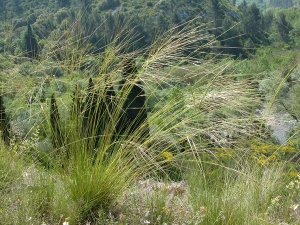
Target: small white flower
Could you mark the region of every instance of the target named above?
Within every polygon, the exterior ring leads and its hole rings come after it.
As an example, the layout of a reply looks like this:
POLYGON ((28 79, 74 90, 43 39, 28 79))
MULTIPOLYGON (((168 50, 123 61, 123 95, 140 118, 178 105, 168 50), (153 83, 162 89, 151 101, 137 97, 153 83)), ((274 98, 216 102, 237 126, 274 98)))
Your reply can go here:
POLYGON ((65 222, 64 220, 63 225, 69 225, 69 218, 65 218, 65 222))
POLYGON ((294 210, 294 211, 300 206, 297 204, 293 204, 290 208, 294 210))
POLYGON ((145 213, 145 217, 148 217, 150 213, 150 211, 148 209, 145 213))

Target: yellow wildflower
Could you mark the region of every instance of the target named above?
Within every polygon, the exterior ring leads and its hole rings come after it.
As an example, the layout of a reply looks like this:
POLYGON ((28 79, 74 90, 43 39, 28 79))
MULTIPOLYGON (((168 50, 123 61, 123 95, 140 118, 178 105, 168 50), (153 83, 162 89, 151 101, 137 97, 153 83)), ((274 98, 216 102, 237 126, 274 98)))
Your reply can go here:
POLYGON ((166 151, 162 153, 162 155, 165 159, 170 160, 173 156, 174 155, 170 152, 166 151))

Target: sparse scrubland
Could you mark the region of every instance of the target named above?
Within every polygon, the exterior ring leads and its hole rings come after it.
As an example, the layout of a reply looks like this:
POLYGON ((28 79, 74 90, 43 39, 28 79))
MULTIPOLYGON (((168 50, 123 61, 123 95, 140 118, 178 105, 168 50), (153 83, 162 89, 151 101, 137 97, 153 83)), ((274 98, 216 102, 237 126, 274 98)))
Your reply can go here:
POLYGON ((296 40, 293 47, 282 42, 276 45, 258 48, 255 53, 249 50, 239 58, 221 52, 219 41, 205 24, 200 25, 192 20, 173 27, 154 37, 150 45, 137 48, 136 44, 140 38, 129 22, 121 22, 115 27, 113 39, 106 42, 103 48, 95 49, 89 42, 94 38, 93 33, 86 35, 82 34, 84 16, 80 16, 73 24, 66 24, 58 35, 42 40, 38 47, 28 24, 24 51, 16 48, 14 53, 6 49, 13 48, 7 43, 3 44, 4 49, 0 56, 1 79, 0 124, 1 133, 0 150, 0 224, 12 225, 19 224, 83 224, 175 224, 181 225, 212 224, 232 225, 295 224, 300 224, 300 198, 298 104, 299 56, 296 40), (284 112, 286 120, 292 121, 294 125, 282 142, 274 137, 270 124, 270 117, 284 112))

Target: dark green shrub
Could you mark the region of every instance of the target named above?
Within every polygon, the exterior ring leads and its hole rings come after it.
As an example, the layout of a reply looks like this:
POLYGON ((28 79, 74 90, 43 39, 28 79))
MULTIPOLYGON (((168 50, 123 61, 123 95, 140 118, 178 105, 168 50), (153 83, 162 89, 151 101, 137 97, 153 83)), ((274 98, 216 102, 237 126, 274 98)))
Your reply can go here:
POLYGON ((153 3, 151 2, 147 2, 147 6, 149 7, 153 7, 153 3))

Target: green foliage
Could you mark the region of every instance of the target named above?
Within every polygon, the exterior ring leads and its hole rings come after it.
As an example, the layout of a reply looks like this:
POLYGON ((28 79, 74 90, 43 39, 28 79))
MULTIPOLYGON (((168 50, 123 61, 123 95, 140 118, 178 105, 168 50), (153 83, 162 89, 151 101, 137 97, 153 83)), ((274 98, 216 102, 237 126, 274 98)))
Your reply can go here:
POLYGON ((273 169, 261 171, 252 166, 251 169, 245 165, 244 168, 239 170, 240 174, 237 174, 233 171, 228 171, 224 174, 220 176, 221 171, 214 177, 213 184, 209 185, 199 173, 193 172, 194 176, 200 178, 197 182, 192 176, 189 181, 193 183, 191 192, 195 208, 205 211, 202 224, 208 224, 215 223, 220 224, 224 223, 233 224, 261 224, 265 217, 264 212, 267 207, 267 203, 272 196, 277 193, 277 190, 281 188, 276 185, 282 177, 282 172, 279 170, 273 170, 273 169), (230 187, 224 189, 217 184, 221 181, 217 179, 222 179, 223 185, 226 186, 230 185, 230 187), (264 187, 264 183, 268 185, 268 188, 264 187))
MULTIPOLYGON (((250 4, 254 3, 260 7, 263 10, 270 8, 278 7, 287 8, 291 7, 296 6, 298 2, 297 1, 289 0, 281 0, 283 1, 277 0, 246 0, 247 3, 250 4)), ((237 4, 240 4, 244 1, 242 0, 237 0, 237 4)))
MULTIPOLYGON (((257 30, 255 35, 249 33, 230 41, 231 35, 239 36, 243 28, 238 25, 243 17, 255 19, 261 30, 263 26, 263 16, 254 5, 244 6, 245 14, 235 15, 226 13, 230 4, 224 1, 215 1, 217 8, 211 8, 224 12, 224 17, 216 18, 215 23, 222 22, 223 30, 217 40, 201 23, 199 18, 169 29, 175 21, 182 22, 203 10, 204 1, 163 1, 158 3, 154 1, 120 1, 121 7, 98 12, 102 2, 56 1, 46 17, 37 16, 49 2, 39 1, 40 10, 35 9, 29 14, 34 26, 41 27, 40 38, 44 35, 38 60, 28 61, 16 54, 7 56, 9 51, 2 55, 1 88, 6 95, 5 110, 12 121, 12 132, 15 136, 9 149, 1 141, 0 156, 1 188, 0 221, 6 224, 18 224, 33 223, 61 224, 67 216, 72 224, 140 224, 144 223, 163 224, 248 224, 277 223, 280 217, 287 221, 289 206, 297 203, 297 191, 287 195, 284 188, 289 182, 289 175, 298 173, 298 165, 299 134, 297 126, 289 137, 293 141, 281 146, 271 138, 271 130, 266 126, 268 118, 263 118, 258 109, 265 105, 282 110, 277 103, 286 98, 289 102, 284 104, 285 110, 297 117, 298 70, 297 51, 293 42, 288 49, 285 44, 273 42, 273 46, 257 49, 265 41, 266 35, 257 30), (211 50, 211 46, 228 47, 247 47, 256 49, 235 51, 211 50), (220 52, 250 57, 242 62, 221 56, 220 52), (272 199, 283 193, 287 204, 273 204, 272 199), (136 108, 142 109, 147 118, 137 123, 136 108), (77 14, 74 6, 84 6, 87 13, 77 14), (121 122, 127 123, 122 132, 115 132, 121 122), (128 59, 136 59, 137 67, 128 65, 128 59), (126 19, 128 14, 135 17, 130 23, 126 19), (158 36, 160 28, 167 31, 158 36), (72 7, 60 9, 62 5, 72 7), (145 34, 146 40, 139 40, 145 34)), ((273 20, 266 16, 264 27, 276 28, 273 20)), ((287 12, 286 17, 293 25, 297 19, 287 12)), ((17 30, 12 30, 9 38, 18 37, 17 30)), ((25 9, 34 3, 27 1, 21 6, 25 9)))
POLYGON ((17 179, 13 179, 19 175, 22 171, 24 165, 23 162, 18 164, 13 164, 14 157, 16 157, 15 153, 12 153, 8 151, 8 146, 6 146, 4 142, 1 139, 0 155, 1 153, 0 168, 0 181, 1 179, 0 186, 1 190, 3 190, 7 191, 15 184, 16 180, 17 179))
POLYGON ((293 5, 293 1, 291 0, 285 0, 281 1, 277 0, 270 0, 270 6, 273 7, 286 7, 284 8, 292 7, 293 5))
POLYGON ((17 146, 12 146, 12 149, 7 149, 2 146, 0 151, 1 157, 0 167, 1 175, 1 191, 2 195, 0 199, 1 205, 0 207, 1 211, 0 220, 5 222, 7 224, 26 223, 29 221, 39 224, 43 221, 47 221, 51 220, 59 222, 61 214, 68 215, 76 208, 70 207, 72 204, 61 186, 61 182, 53 177, 54 174, 44 173, 29 160, 28 155, 16 151, 15 147, 19 147, 23 149, 34 146, 21 143, 17 146), (51 210, 52 214, 48 214, 51 210))
POLYGON ((299 217, 298 219, 299 212, 299 208, 298 210, 299 205, 297 204, 299 195, 299 191, 300 187, 299 182, 299 175, 292 180, 283 188, 281 193, 275 197, 274 196, 271 200, 270 205, 267 210, 266 214, 268 217, 270 222, 278 222, 283 220, 287 220, 290 224, 295 224, 299 223, 299 217))
MULTIPOLYGON (((12 40, 14 44, 7 48, 16 55, 29 50, 24 48, 22 41, 14 38, 19 35, 20 29, 24 29, 28 20, 39 42, 39 55, 41 52, 58 51, 63 41, 67 34, 63 32, 77 23, 74 18, 79 18, 80 24, 76 29, 72 29, 73 35, 90 36, 89 41, 93 47, 89 52, 96 52, 103 48, 118 35, 115 28, 127 24, 128 28, 135 30, 135 35, 132 36, 132 50, 144 46, 150 46, 155 36, 155 35, 172 28, 175 24, 179 25, 190 19, 195 19, 195 26, 204 22, 210 22, 211 31, 220 42, 219 49, 214 51, 228 54, 232 54, 237 57, 241 56, 245 57, 249 57, 248 50, 243 48, 249 47, 246 40, 250 38, 254 45, 250 53, 255 52, 254 48, 256 48, 262 44, 266 45, 274 39, 269 39, 269 33, 266 33, 271 25, 271 21, 264 18, 258 10, 258 6, 266 5, 261 2, 250 1, 243 7, 236 8, 226 1, 179 1, 175 2, 170 0, 161 2, 149 1, 146 3, 139 0, 134 1, 86 1, 83 3, 76 1, 56 1, 51 5, 42 1, 36 5, 37 10, 30 10, 32 7, 32 2, 22 3, 23 12, 17 16, 13 13, 9 16, 15 16, 13 23, 16 25, 11 28, 11 33, 5 32, 8 39, 12 40), (43 43, 48 42, 59 35, 63 37, 57 44, 55 50, 44 49, 43 43), (88 7, 79 12, 75 8, 84 5, 88 7), (82 13, 85 9, 89 13, 82 13), (44 16, 46 11, 48 16, 44 16), (148 5, 148 7, 142 7, 148 5)), ((190 49, 187 53, 188 54, 196 49, 190 49)), ((8 45, 13 44, 7 42, 8 45)))

